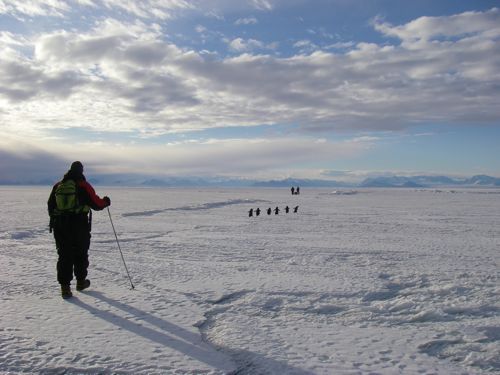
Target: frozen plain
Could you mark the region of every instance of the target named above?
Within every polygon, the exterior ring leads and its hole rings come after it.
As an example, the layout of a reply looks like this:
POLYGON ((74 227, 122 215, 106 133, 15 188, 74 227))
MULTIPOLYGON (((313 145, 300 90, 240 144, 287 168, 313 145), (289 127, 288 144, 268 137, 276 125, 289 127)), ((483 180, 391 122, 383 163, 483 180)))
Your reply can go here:
POLYGON ((291 196, 288 189, 169 189, 95 187, 98 194, 112 197, 111 213, 135 288, 131 291, 106 211, 94 213, 90 262, 91 288, 67 301, 61 300, 55 277, 56 255, 52 235, 48 233, 46 202, 51 187, 0 187, 2 218, 0 236, 0 374, 36 373, 51 374, 458 374, 500 374, 500 190, 481 189, 447 190, 381 190, 333 191, 329 189, 303 189, 300 196, 291 196), (279 215, 248 217, 249 208, 282 208, 279 215), (300 205, 298 214, 284 214, 283 207, 300 205))

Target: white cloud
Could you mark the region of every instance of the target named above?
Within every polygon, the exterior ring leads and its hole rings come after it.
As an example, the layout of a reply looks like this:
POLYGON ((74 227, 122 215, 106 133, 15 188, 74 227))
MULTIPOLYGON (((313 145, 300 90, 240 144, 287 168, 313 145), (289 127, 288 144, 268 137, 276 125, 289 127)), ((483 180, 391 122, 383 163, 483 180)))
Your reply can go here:
POLYGON ((274 7, 272 1, 266 0, 250 0, 250 2, 256 9, 261 10, 269 11, 273 9, 274 7))
POLYGON ((437 17, 421 17, 404 25, 393 26, 378 19, 374 20, 374 27, 379 31, 389 36, 393 36, 398 38, 405 42, 412 43, 419 41, 429 41, 443 37, 446 38, 463 38, 473 34, 489 34, 489 37, 500 36, 500 26, 499 19, 500 11, 497 7, 485 12, 467 12, 457 15, 437 17))
MULTIPOLYGON (((186 11, 197 12, 220 20, 224 20, 224 13, 247 11, 251 10, 270 11, 275 8, 274 1, 266 0, 252 0, 244 1, 222 0, 143 0, 139 1, 109 0, 0 0, 0 14, 7 14, 22 20, 28 17, 51 17, 64 18, 69 16, 72 12, 76 12, 80 9, 104 10, 120 14, 125 14, 145 20, 149 19, 166 20, 173 18, 186 11)), ((251 17, 241 19, 245 22, 253 23, 256 19, 251 17)))
POLYGON ((309 40, 299 40, 292 45, 297 48, 309 47, 313 45, 313 43, 309 40))
POLYGON ((231 41, 231 47, 242 55, 224 58, 181 48, 165 40, 155 25, 104 20, 86 32, 59 31, 39 34, 29 41, 13 33, 0 35, 0 48, 4 54, 0 62, 0 119, 4 128, 14 132, 21 127, 27 135, 37 131, 82 126, 103 131, 141 131, 146 136, 228 126, 244 126, 264 124, 297 124, 302 131, 359 130, 374 131, 400 129, 421 122, 459 123, 467 121, 497 123, 500 117, 498 106, 498 88, 500 81, 500 47, 498 41, 498 28, 491 20, 499 20, 499 13, 496 9, 481 13, 468 13, 439 19, 447 27, 433 34, 429 30, 428 21, 392 26, 378 22, 375 27, 386 34, 401 35, 408 43, 382 45, 359 43, 346 53, 317 52, 284 58, 270 55, 253 55, 252 51, 271 47, 258 40, 237 38, 231 41), (469 20, 473 25, 466 34, 455 32, 457 20, 462 24, 469 20), (411 39, 408 29, 425 39, 425 43, 411 39), (440 40, 433 35, 453 35, 452 39, 440 40), (34 49, 34 55, 24 52, 34 49))
MULTIPOLYGON (((360 142, 335 142, 326 141, 318 143, 315 138, 296 138, 292 137, 257 139, 210 139, 205 141, 189 140, 162 145, 150 145, 146 146, 125 144, 104 144, 100 142, 75 142, 71 143, 60 141, 56 143, 49 141, 44 142, 42 146, 31 146, 16 136, 18 148, 26 151, 19 153, 0 142, 0 152, 17 166, 30 163, 30 169, 37 170, 36 176, 45 176, 53 174, 55 166, 65 169, 71 160, 82 160, 87 165, 101 173, 133 173, 163 175, 167 173, 173 175, 196 175, 251 176, 272 177, 276 170, 286 169, 290 164, 297 165, 307 163, 316 164, 326 160, 332 162, 340 158, 348 158, 366 152, 368 146, 360 142), (38 155, 40 163, 35 159, 29 155, 38 155)), ((15 178, 15 171, 9 168, 9 176, 15 178)))
POLYGON ((241 18, 237 19, 234 24, 237 25, 250 25, 257 24, 258 22, 258 21, 255 17, 251 16, 253 17, 241 18))
POLYGON ((79 0, 75 1, 65 0, 0 0, 0 14, 9 14, 18 17, 43 17, 47 16, 64 18, 75 6, 109 9, 125 12, 134 16, 142 18, 155 18, 164 20, 172 17, 172 12, 194 8, 190 1, 184 0, 152 0, 134 1, 112 0, 79 0))
POLYGON ((109 0, 101 0, 106 7, 124 10, 128 13, 143 18, 150 18, 150 17, 162 19, 164 20, 172 17, 172 12, 178 10, 192 9, 193 7, 190 1, 182 0, 163 0, 159 1, 155 0, 137 1, 109 0))
POLYGON ((65 0, 12 0, 8 1, 4 0, 0 0, 0 14, 10 14, 18 16, 24 15, 27 16, 42 16, 63 17, 66 12, 70 10, 70 6, 65 0))
POLYGON ((201 25, 197 25, 195 28, 196 32, 201 33, 203 33, 207 31, 207 28, 201 25))
POLYGON ((28 39, 20 35, 17 35, 7 31, 1 31, 0 34, 0 45, 2 45, 7 48, 10 47, 19 47, 28 46, 30 43, 28 39))
POLYGON ((255 49, 261 49, 265 48, 265 44, 260 41, 253 39, 249 39, 245 40, 241 38, 236 38, 229 42, 229 48, 233 50, 238 52, 251 51, 255 49))
POLYGON ((356 143, 357 142, 364 142, 368 144, 376 141, 380 140, 380 137, 368 136, 359 136, 361 137, 356 137, 351 140, 350 142, 356 143))
POLYGON ((325 49, 342 49, 351 48, 355 46, 355 43, 351 41, 347 41, 349 42, 338 42, 330 44, 325 47, 325 49))
POLYGON ((312 41, 305 39, 297 41, 293 45, 293 47, 297 49, 300 54, 304 54, 311 53, 315 51, 320 50, 320 47, 312 42, 312 41))
POLYGON ((247 43, 241 38, 237 38, 230 41, 229 44, 230 49, 237 51, 244 51, 248 49, 247 43))

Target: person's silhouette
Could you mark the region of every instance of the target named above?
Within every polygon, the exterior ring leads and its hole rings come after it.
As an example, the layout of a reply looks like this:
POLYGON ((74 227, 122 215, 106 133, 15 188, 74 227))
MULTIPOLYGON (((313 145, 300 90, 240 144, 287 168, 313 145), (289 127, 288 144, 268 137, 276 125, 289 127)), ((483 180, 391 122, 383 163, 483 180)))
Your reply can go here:
POLYGON ((252 217, 253 215, 253 209, 252 207, 249 211, 249 217, 252 217))
POLYGON ((261 211, 260 208, 257 208, 255 212, 256 216, 259 216, 261 211))
POLYGON ((285 212, 288 214, 290 209, 289 206, 286 206, 285 208, 285 212))
POLYGON ((267 210, 267 214, 270 215, 271 215, 271 210, 272 212, 271 208, 268 208, 267 210))
POLYGON ((299 206, 295 206, 294 209, 294 213, 297 213, 298 211, 299 206))

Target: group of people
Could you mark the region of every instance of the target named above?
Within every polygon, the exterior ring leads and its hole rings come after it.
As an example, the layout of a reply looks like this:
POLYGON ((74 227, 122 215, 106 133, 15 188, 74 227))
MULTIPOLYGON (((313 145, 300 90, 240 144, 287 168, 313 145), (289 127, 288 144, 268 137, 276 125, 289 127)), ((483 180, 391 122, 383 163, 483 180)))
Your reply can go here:
MULTIPOLYGON (((261 212, 261 211, 260 207, 254 210, 253 208, 248 211, 248 216, 251 217, 255 216, 259 216, 261 212)), ((274 210, 274 215, 278 215, 280 212, 280 210, 278 206, 273 209, 271 208, 267 208, 266 213, 267 211, 267 215, 271 215, 274 210)), ((298 186, 296 187, 291 187, 291 194, 294 195, 299 195, 300 193, 300 187, 298 186)), ((291 208, 287 205, 284 210, 287 215, 290 212, 291 208)), ((293 213, 297 213, 298 211, 299 206, 298 205, 293 208, 293 213)))
MULTIPOLYGON (((255 212, 255 216, 259 216, 261 212, 260 208, 255 209, 251 208, 248 213, 249 217, 253 217, 255 212)), ((278 206, 273 210, 272 208, 268 208, 267 211, 266 209, 267 215, 271 215, 273 211, 275 215, 278 215, 280 211, 279 207, 278 206)), ((284 210, 287 214, 290 212, 291 208, 287 205, 284 210)), ((295 206, 293 209, 293 212, 295 213, 299 212, 298 211, 299 206, 295 206)))

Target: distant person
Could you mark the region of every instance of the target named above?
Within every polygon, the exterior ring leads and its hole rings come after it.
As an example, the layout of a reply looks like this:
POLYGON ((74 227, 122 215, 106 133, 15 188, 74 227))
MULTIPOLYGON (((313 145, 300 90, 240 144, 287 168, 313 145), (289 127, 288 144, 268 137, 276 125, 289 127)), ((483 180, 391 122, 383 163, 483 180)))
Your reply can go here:
POLYGON ((295 193, 295 188, 293 187, 291 187, 291 194, 294 195, 295 193))
POLYGON ((258 216, 259 216, 261 211, 260 208, 257 208, 255 212, 257 217, 258 216))
POLYGON ((296 195, 299 195, 300 193, 300 187, 297 186, 296 191, 296 195))
POLYGON ((289 206, 286 206, 285 208, 285 212, 288 214, 290 210, 289 206))
POLYGON ((294 209, 294 211, 292 212, 297 213, 298 211, 299 206, 295 206, 294 209))
POLYGON ((267 209, 267 214, 270 215, 271 215, 272 209, 270 208, 267 209))
POLYGON ((276 207, 274 211, 276 216, 277 214, 278 216, 280 209, 279 211, 279 207, 276 207))
POLYGON ((249 217, 252 217, 253 215, 253 209, 252 207, 249 211, 249 217))
POLYGON ((91 218, 92 210, 102 210, 110 205, 110 199, 106 196, 101 199, 95 192, 94 188, 87 182, 83 174, 83 166, 81 162, 76 161, 71 164, 70 170, 64 175, 63 179, 55 184, 48 199, 48 211, 50 218, 50 231, 53 231, 58 255, 57 268, 57 280, 61 286, 61 294, 64 299, 72 297, 70 285, 74 274, 76 278, 76 290, 81 291, 90 286, 90 282, 87 278, 89 265, 88 252, 90 245, 91 218))

